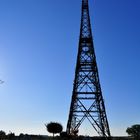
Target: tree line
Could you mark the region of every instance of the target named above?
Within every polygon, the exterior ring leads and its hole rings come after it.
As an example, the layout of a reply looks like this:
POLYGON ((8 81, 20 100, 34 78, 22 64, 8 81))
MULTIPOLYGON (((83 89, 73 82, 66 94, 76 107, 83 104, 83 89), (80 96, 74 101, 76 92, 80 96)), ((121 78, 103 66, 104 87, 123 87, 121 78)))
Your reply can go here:
MULTIPOLYGON (((68 137, 68 134, 65 132, 61 132, 63 131, 63 127, 60 123, 56 122, 51 122, 47 124, 45 124, 46 129, 48 132, 53 134, 53 138, 55 134, 59 133, 61 137, 68 137)), ((134 124, 136 125, 132 125, 132 126, 127 128, 126 130, 127 134, 136 140, 140 140, 140 124, 134 124)), ((2 130, 0 132, 0 140, 12 139, 16 139, 14 138, 18 136, 15 136, 15 133, 9 132, 11 133, 7 134, 2 130)), ((43 139, 43 137, 41 136, 34 135, 22 134, 22 133, 17 137, 21 138, 25 138, 26 139, 32 137, 32 138, 35 137, 33 138, 38 137, 39 139, 43 139)))

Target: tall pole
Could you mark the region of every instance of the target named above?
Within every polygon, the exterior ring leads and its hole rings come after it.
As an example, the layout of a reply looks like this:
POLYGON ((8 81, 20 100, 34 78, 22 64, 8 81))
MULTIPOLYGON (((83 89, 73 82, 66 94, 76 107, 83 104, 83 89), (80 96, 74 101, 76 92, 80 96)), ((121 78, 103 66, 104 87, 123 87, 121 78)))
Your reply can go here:
POLYGON ((73 134, 73 135, 77 133, 81 125, 84 121, 86 118, 90 122, 93 128, 99 135, 105 137, 107 140, 111 136, 105 108, 104 102, 101 89, 99 78, 98 70, 97 66, 95 53, 94 48, 92 33, 90 21, 89 11, 88 0, 82 0, 82 7, 81 24, 79 41, 79 45, 77 58, 77 62, 76 66, 74 83, 73 88, 72 97, 67 125, 67 130, 66 130, 68 134, 73 134))

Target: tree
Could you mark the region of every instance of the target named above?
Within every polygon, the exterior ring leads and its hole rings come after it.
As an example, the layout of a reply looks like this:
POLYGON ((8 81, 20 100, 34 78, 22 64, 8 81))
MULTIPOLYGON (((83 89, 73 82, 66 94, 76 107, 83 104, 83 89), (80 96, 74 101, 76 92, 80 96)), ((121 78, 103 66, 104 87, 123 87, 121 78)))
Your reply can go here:
POLYGON ((3 139, 6 135, 6 133, 5 132, 1 130, 0 133, 0 139, 3 139))
POLYGON ((134 124, 136 125, 132 125, 132 126, 127 128, 126 131, 128 134, 129 135, 135 138, 135 140, 139 140, 140 138, 140 124, 134 124))
POLYGON ((19 137, 24 137, 24 135, 25 134, 21 133, 20 132, 19 137))
POLYGON ((14 139, 15 137, 15 133, 14 133, 11 132, 7 135, 9 139, 14 139))
POLYGON ((54 136, 54 134, 59 133, 61 133, 63 129, 63 128, 61 124, 56 122, 51 122, 47 124, 45 124, 45 125, 48 132, 53 133, 53 138, 54 136))
POLYGON ((1 130, 0 132, 0 136, 5 136, 7 134, 5 132, 1 130))

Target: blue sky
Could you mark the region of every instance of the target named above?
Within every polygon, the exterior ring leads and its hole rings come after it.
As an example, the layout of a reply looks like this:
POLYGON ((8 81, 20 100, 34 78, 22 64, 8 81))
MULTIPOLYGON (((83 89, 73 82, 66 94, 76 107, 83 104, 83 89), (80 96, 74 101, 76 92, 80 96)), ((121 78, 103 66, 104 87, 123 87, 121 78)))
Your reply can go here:
MULTIPOLYGON (((0 129, 7 132, 11 131, 17 134, 21 133, 38 134, 48 134, 45 129, 44 124, 51 121, 56 121, 61 122, 65 129, 68 117, 69 109, 71 98, 77 52, 80 26, 81 8, 81 0, 11 0, 0 0, 0 79, 5 80, 4 84, 0 85, 0 129)), ((96 54, 100 78, 103 94, 105 101, 106 109, 112 135, 126 135, 125 131, 127 127, 140 122, 140 101, 139 103, 140 95, 140 62, 139 64, 140 56, 140 0, 89 0, 91 20, 96 54)))

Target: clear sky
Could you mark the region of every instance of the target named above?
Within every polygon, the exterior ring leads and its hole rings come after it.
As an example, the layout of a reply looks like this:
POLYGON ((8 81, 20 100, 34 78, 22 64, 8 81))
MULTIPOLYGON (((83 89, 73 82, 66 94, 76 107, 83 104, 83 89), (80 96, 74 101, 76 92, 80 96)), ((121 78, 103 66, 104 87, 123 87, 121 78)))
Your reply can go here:
MULTIPOLYGON (((43 124, 52 121, 58 121, 65 127, 67 122, 72 93, 72 89, 77 52, 80 26, 81 8, 81 0, 0 0, 0 78, 6 82, 0 85, 0 130, 3 130, 7 132, 11 131, 17 134, 21 133, 38 134, 48 134, 43 124)), ((96 54, 102 90, 105 101, 106 109, 112 135, 126 135, 125 131, 127 127, 140 122, 140 49, 140 0, 89 0, 91 20, 96 54)))

